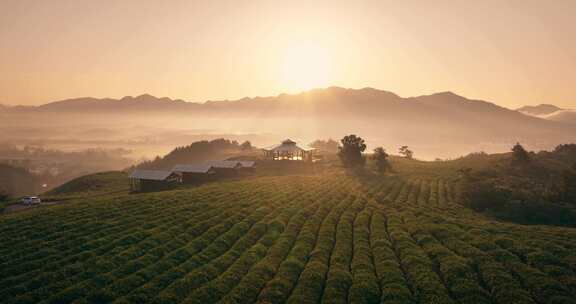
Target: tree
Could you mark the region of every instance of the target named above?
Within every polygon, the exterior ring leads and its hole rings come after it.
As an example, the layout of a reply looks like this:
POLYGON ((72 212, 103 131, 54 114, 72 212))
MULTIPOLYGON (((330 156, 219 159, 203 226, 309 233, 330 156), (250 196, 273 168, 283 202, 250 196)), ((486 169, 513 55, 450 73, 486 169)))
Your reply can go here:
POLYGON ((341 145, 339 148, 338 155, 342 163, 346 167, 351 167, 364 166, 365 162, 362 152, 366 149, 365 140, 355 135, 348 135, 341 139, 341 145))
POLYGON ((208 160, 221 159, 228 156, 230 151, 236 152, 242 149, 238 142, 220 138, 209 141, 204 140, 195 142, 186 146, 177 147, 163 157, 157 157, 152 161, 139 164, 137 168, 146 169, 168 169, 179 163, 194 163, 208 160))
POLYGON ((241 150, 251 150, 253 148, 250 141, 247 140, 243 142, 240 146, 241 150))
POLYGON ((0 187, 0 202, 8 200, 9 196, 9 195, 7 191, 8 190, 1 189, 0 187))
POLYGON ((390 169, 390 164, 388 160, 389 155, 388 155, 382 147, 378 147, 374 149, 374 152, 372 158, 379 173, 383 173, 390 169))
POLYGON ((529 154, 520 143, 517 143, 513 146, 512 151, 512 164, 517 165, 522 165, 526 164, 530 162, 530 156, 529 154))
POLYGON ((572 168, 563 172, 563 188, 562 192, 563 199, 567 202, 573 203, 576 204, 576 163, 572 168))
POLYGON ((413 151, 409 150, 408 146, 401 146, 399 150, 399 154, 403 155, 404 157, 408 159, 412 159, 413 157, 413 151))

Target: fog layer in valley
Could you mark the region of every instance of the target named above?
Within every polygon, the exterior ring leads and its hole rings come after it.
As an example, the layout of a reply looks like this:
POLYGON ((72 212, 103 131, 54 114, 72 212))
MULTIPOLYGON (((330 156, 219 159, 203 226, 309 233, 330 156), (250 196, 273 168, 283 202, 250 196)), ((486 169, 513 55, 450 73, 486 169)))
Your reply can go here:
POLYGON ((56 102, 36 107, 3 107, 0 111, 0 143, 5 146, 20 149, 27 147, 58 150, 62 152, 57 160, 46 156, 55 154, 33 155, 29 154, 15 155, 0 151, 0 159, 28 158, 45 168, 51 168, 45 163, 67 163, 66 167, 78 167, 75 172, 67 174, 66 178, 91 172, 126 168, 143 160, 165 154, 178 146, 188 145, 194 141, 224 138, 241 142, 248 140, 256 147, 266 147, 289 137, 305 145, 316 139, 339 139, 348 134, 356 134, 365 138, 369 149, 382 146, 394 155, 401 145, 408 145, 415 153, 416 158, 426 160, 455 158, 469 153, 482 151, 490 153, 508 151, 513 143, 520 142, 530 150, 551 149, 559 144, 573 142, 576 136, 576 125, 531 116, 484 101, 468 99, 450 92, 417 97, 403 98, 389 92, 369 88, 357 90, 332 87, 325 89, 318 89, 294 95, 248 98, 235 101, 211 101, 204 103, 193 103, 145 95, 118 100, 110 99, 79 98, 56 102), (69 153, 82 151, 87 149, 95 150, 106 156, 96 163, 86 160, 80 161, 69 153))
POLYGON ((333 87, 305 92, 301 94, 270 97, 245 98, 237 101, 210 101, 202 104, 149 96, 127 97, 120 100, 83 98, 60 101, 37 107, 15 107, 1 110, 0 141, 20 145, 38 145, 66 150, 88 148, 121 148, 130 150, 130 157, 136 159, 163 154, 178 146, 202 139, 226 138, 240 141, 249 140, 256 146, 266 146, 277 142, 288 137, 305 144, 321 137, 338 139, 347 134, 357 134, 365 138, 370 146, 382 145, 393 154, 401 144, 411 146, 420 159, 451 158, 478 151, 493 152, 507 151, 512 143, 519 141, 532 150, 549 149, 560 143, 571 142, 574 138, 576 126, 530 116, 483 101, 470 100, 449 92, 417 97, 403 98, 389 92, 369 88, 356 90, 333 87))

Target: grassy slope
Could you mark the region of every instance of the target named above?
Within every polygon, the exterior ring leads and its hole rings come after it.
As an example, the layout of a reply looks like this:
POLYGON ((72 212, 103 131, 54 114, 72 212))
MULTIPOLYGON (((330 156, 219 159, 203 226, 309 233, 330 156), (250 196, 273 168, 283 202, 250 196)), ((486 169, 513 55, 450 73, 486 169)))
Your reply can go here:
POLYGON ((49 191, 42 196, 43 198, 56 199, 80 197, 81 198, 96 196, 117 194, 122 193, 127 193, 129 189, 128 175, 126 173, 118 171, 110 171, 87 175, 72 180, 56 188, 49 191))
POLYGON ((214 183, 191 189, 132 195, 125 193, 91 196, 64 204, 0 217, 0 298, 7 303, 19 302, 70 303, 101 302, 210 303, 215 302, 324 303, 404 303, 412 301, 427 303, 573 303, 576 296, 576 229, 541 226, 524 226, 493 221, 459 205, 452 177, 453 171, 445 163, 396 163, 398 171, 412 173, 381 177, 351 176, 335 170, 306 175, 262 176, 245 180, 214 183))

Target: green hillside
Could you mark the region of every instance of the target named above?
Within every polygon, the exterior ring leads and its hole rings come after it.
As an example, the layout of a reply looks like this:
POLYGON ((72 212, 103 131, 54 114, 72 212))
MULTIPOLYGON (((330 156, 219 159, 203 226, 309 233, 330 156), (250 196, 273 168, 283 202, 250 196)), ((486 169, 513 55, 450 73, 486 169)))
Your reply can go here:
POLYGON ((427 165, 410 164, 421 169, 409 175, 365 176, 348 175, 340 171, 301 175, 262 176, 244 180, 217 182, 194 188, 146 194, 119 193, 73 200, 68 203, 0 216, 0 300, 8 303, 327 303, 576 303, 576 229, 535 225, 529 226, 496 221, 459 204, 459 194, 452 174, 427 165))
POLYGON ((74 179, 60 186, 53 189, 45 194, 51 197, 71 197, 75 196, 86 197, 97 195, 113 194, 123 192, 128 192, 129 188, 128 176, 126 173, 118 171, 110 171, 108 172, 104 172, 87 175, 74 179))

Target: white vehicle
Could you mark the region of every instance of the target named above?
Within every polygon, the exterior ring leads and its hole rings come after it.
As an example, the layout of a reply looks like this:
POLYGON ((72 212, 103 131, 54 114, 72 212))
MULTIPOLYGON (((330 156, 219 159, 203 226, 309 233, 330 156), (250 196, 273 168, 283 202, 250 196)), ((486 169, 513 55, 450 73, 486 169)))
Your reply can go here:
POLYGON ((21 203, 27 205, 36 205, 41 203, 41 199, 39 197, 33 196, 27 196, 23 198, 22 197, 21 203))

